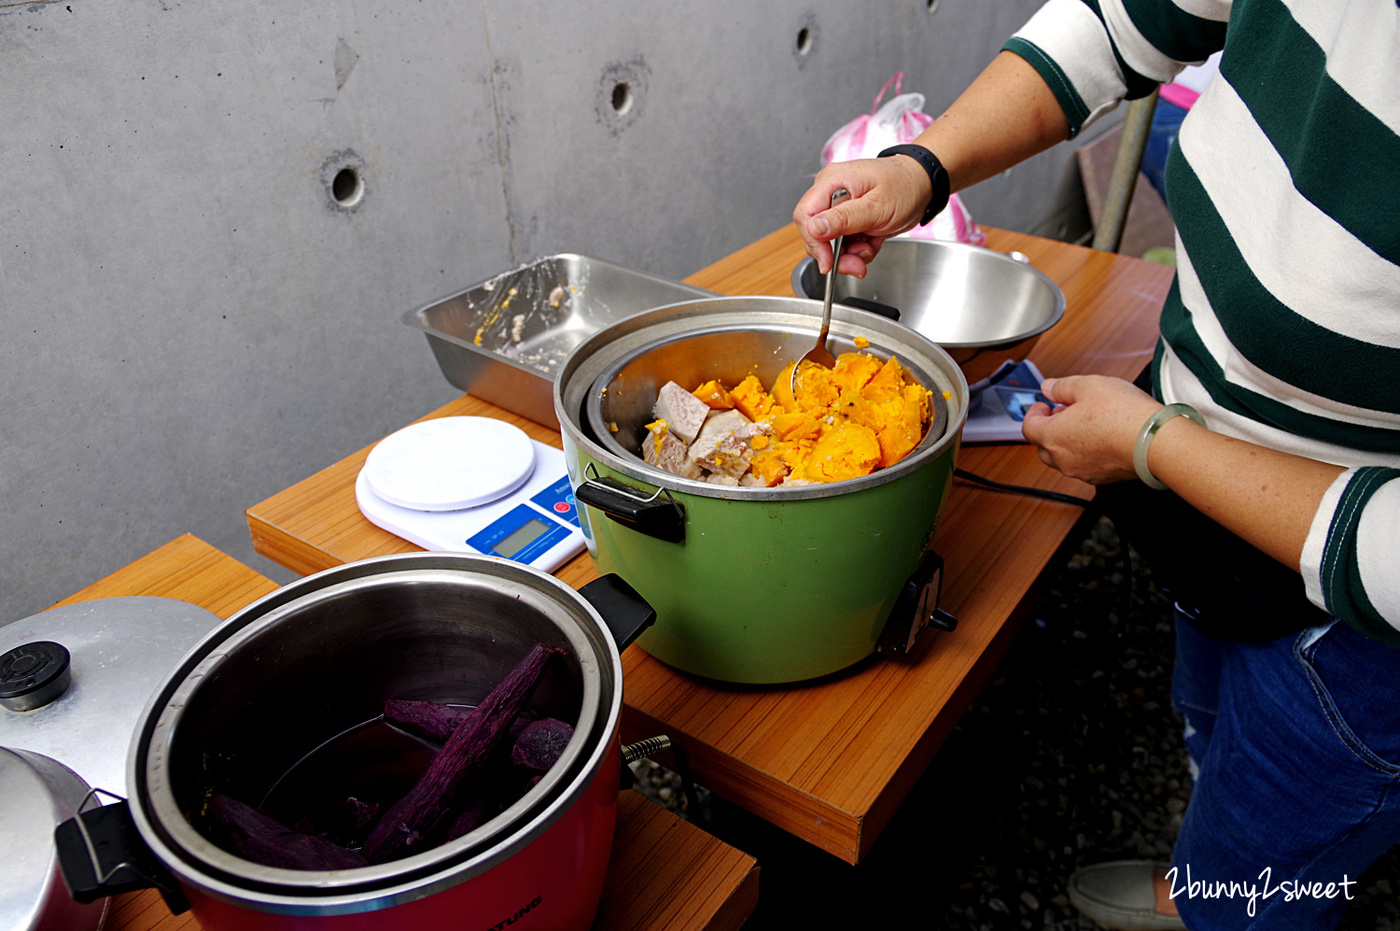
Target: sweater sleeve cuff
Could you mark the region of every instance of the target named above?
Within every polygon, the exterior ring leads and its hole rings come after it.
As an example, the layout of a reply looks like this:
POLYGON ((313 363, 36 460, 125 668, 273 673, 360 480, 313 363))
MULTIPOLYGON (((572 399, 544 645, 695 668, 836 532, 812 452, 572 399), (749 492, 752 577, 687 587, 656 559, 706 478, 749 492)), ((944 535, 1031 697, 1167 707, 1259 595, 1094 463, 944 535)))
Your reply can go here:
POLYGON ((1300 565, 1309 599, 1370 638, 1400 648, 1400 570, 1394 558, 1394 541, 1400 538, 1400 468, 1364 467, 1342 472, 1325 493, 1304 545, 1300 565))
POLYGON ((1128 91, 1111 41, 1104 25, 1093 10, 1081 0, 1048 0, 1002 48, 1023 58, 1037 71, 1056 97, 1069 123, 1071 138, 1104 114, 1112 110, 1128 91))
POLYGON ((1305 590, 1309 601, 1323 609, 1328 610, 1321 580, 1321 571, 1328 534, 1338 503, 1357 470, 1351 469, 1338 476, 1325 492, 1312 522, 1301 553, 1299 569, 1305 584, 1305 590))

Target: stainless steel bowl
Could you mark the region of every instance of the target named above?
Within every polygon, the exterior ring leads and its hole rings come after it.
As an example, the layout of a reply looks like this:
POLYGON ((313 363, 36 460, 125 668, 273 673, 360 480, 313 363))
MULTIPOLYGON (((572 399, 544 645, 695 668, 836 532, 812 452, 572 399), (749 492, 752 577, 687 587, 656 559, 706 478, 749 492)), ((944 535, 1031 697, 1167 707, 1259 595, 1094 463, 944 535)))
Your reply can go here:
MULTIPOLYGON (((1005 254, 978 246, 940 241, 899 239, 885 242, 864 279, 838 275, 835 300, 857 307, 862 300, 898 309, 899 322, 944 348, 959 365, 970 384, 975 385, 1005 363, 1023 361, 1041 335, 1060 320, 1065 310, 1065 299, 1060 287, 1019 253, 1005 254)), ((792 289, 798 297, 820 298, 826 284, 810 256, 797 265, 792 276, 792 289)))

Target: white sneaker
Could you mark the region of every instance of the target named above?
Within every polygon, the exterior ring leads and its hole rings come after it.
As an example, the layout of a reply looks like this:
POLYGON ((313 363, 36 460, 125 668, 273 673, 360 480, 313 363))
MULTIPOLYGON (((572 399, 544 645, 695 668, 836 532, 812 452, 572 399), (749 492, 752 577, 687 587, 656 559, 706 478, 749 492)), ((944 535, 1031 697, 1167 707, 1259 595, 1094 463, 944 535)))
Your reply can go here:
POLYGON ((1105 928, 1121 931, 1158 931, 1187 928, 1176 912, 1165 877, 1169 865, 1148 861, 1124 860, 1093 865, 1079 869, 1069 878, 1067 891, 1069 899, 1082 916, 1105 928))

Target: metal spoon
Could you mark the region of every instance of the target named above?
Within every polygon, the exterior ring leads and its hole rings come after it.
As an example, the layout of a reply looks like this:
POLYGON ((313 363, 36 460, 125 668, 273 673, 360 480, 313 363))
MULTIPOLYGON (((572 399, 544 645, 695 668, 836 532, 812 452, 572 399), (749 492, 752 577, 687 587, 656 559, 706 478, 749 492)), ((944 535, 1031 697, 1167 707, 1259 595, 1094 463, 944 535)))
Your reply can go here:
MULTIPOLYGON (((827 347, 837 271, 837 266, 843 245, 844 235, 838 237, 832 242, 833 252, 832 265, 826 276, 825 292, 821 327, 816 346, 810 350, 794 364, 790 379, 790 390, 795 398, 797 389, 799 369, 806 363, 814 363, 830 368, 835 365, 835 358, 827 347)), ((842 187, 833 192, 829 206, 834 206, 850 197, 849 192, 842 187)))

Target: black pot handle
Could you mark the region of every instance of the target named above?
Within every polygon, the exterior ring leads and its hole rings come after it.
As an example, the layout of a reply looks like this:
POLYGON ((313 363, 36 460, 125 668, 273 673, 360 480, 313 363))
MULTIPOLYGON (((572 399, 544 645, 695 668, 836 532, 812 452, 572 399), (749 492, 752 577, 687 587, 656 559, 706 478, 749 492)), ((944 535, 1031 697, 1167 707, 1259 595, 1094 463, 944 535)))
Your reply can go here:
POLYGON ((617 643, 619 651, 624 649, 655 621, 656 614, 653 608, 637 593, 635 589, 618 575, 612 573, 601 576, 577 590, 601 615, 617 643))
POLYGON ((929 552, 905 584, 898 595, 877 643, 877 651, 886 655, 902 656, 911 653, 920 634, 930 625, 951 633, 956 627, 958 619, 939 607, 943 567, 943 560, 937 553, 929 552))
POLYGON ((663 488, 651 494, 612 478, 591 476, 574 490, 576 499, 602 512, 613 520, 639 532, 667 542, 683 543, 685 535, 685 509, 663 488))
POLYGON ((158 889, 172 914, 180 914, 190 909, 189 902, 172 875, 140 837, 127 800, 122 799, 112 804, 92 807, 59 824, 55 829, 55 841, 60 867, 72 898, 85 904, 113 895, 153 887, 158 889))
POLYGON ((851 296, 839 300, 844 305, 874 313, 898 322, 901 315, 900 310, 890 305, 874 300, 851 296))

